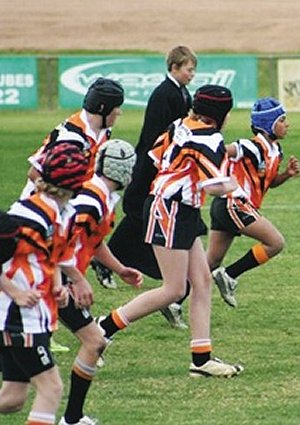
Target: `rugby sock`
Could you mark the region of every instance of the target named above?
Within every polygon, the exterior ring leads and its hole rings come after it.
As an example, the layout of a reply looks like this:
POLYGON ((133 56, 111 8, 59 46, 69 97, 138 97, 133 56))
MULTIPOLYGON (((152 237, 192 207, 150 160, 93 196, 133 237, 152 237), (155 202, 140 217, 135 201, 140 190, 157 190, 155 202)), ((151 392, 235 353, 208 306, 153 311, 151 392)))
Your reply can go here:
POLYGON ((29 414, 26 424, 27 425, 54 425, 55 423, 55 414, 37 412, 31 411, 29 414))
POLYGON ((266 262, 270 259, 265 249, 262 244, 256 244, 241 258, 231 265, 225 268, 227 274, 231 277, 235 279, 244 272, 256 267, 266 262))
POLYGON ((206 362, 210 360, 211 353, 212 349, 211 340, 209 339, 196 339, 191 341, 191 345, 192 361, 195 366, 199 367, 206 363, 206 362))
POLYGON ((118 331, 122 329, 123 329, 129 325, 129 321, 128 320, 122 311, 122 308, 118 308, 117 310, 113 310, 107 317, 100 322, 102 329, 104 329, 105 333, 105 338, 109 338, 113 335, 118 331))
POLYGON ((78 423, 80 419, 84 416, 83 411, 83 407, 88 390, 94 377, 96 373, 96 367, 91 367, 83 363, 77 355, 72 368, 70 392, 69 393, 68 402, 64 416, 66 422, 72 424, 78 423))

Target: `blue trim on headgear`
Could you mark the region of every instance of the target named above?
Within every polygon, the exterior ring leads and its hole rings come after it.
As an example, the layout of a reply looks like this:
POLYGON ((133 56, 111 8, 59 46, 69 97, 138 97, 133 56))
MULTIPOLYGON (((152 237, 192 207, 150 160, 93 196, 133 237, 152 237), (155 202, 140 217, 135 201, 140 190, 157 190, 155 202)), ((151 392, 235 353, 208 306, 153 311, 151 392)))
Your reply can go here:
POLYGON ((257 100, 253 106, 251 113, 251 124, 255 129, 264 131, 272 138, 276 139, 276 135, 274 133, 274 128, 276 123, 279 118, 286 114, 286 111, 282 104, 276 99, 271 97, 265 97, 257 100))

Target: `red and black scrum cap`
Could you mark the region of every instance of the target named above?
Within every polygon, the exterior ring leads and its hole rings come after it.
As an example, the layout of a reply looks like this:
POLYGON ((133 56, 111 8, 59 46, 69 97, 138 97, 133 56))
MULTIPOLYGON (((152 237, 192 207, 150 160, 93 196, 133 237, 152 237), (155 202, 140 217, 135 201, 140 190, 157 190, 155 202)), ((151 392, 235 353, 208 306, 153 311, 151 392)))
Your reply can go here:
POLYGON ((65 143, 61 142, 57 145, 54 145, 46 154, 42 164, 42 177, 44 181, 53 184, 54 186, 73 191, 79 190, 86 179, 89 163, 88 159, 79 147, 71 143, 65 143))

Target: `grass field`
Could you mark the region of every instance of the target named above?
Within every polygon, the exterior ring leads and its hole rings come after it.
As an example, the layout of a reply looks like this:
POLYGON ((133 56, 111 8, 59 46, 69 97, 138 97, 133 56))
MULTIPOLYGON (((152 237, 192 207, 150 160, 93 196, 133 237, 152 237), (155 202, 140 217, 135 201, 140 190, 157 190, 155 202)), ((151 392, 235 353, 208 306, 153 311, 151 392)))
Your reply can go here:
MULTIPOLYGON (((300 425, 299 397, 300 391, 299 308, 300 302, 299 279, 299 264, 300 248, 299 235, 300 179, 295 179, 276 189, 270 191, 266 198, 262 211, 281 231, 286 239, 286 246, 283 252, 269 263, 242 276, 237 295, 239 307, 233 311, 220 299, 217 290, 213 289, 212 333, 214 345, 214 354, 229 361, 241 361, 245 366, 245 373, 237 378, 229 380, 205 379, 193 379, 188 376, 189 355, 189 332, 171 329, 163 317, 156 313, 134 324, 124 332, 117 335, 113 344, 106 352, 106 365, 98 374, 91 389, 86 405, 86 413, 91 416, 98 417, 103 425, 201 425, 300 425)), ((0 154, 0 208, 7 208, 18 196, 24 183, 28 166, 25 158, 40 145, 42 139, 52 127, 68 115, 68 111, 57 111, 17 112, 1 111, 0 154)), ((103 314, 132 298, 136 291, 120 282, 118 290, 105 290, 96 283, 93 273, 89 271, 89 279, 93 284, 97 300, 93 307, 94 314, 103 314)), ((56 336, 57 341, 70 346, 72 352, 56 356, 65 385, 65 395, 59 413, 63 413, 66 401, 70 368, 78 346, 72 335, 61 326, 56 336)), ((112 137, 119 137, 136 142, 142 118, 141 112, 125 111, 119 120, 112 137)), ((249 111, 233 111, 225 133, 228 142, 235 138, 249 136, 249 111)), ((290 133, 283 145, 286 160, 292 153, 300 158, 300 114, 290 114, 290 133)), ((24 411, 14 415, 0 416, 0 424, 7 425, 23 424, 30 408, 32 392, 24 411)), ((241 238, 235 242, 226 260, 226 264, 238 257, 251 245, 251 241, 241 238)), ((158 283, 146 277, 144 289, 154 287, 158 283)), ((204 209, 204 217, 208 222, 208 204, 204 209)), ((187 320, 187 304, 183 312, 187 320)))

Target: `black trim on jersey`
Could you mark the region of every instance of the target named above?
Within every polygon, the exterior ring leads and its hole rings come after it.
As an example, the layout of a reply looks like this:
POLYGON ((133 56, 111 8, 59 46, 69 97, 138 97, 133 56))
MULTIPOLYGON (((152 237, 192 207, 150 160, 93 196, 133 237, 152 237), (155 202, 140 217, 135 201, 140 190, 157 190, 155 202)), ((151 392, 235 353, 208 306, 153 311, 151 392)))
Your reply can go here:
POLYGON ((52 252, 52 246, 49 246, 47 250, 39 245, 35 240, 26 235, 20 234, 19 239, 23 239, 24 240, 30 245, 42 251, 48 257, 49 257, 51 252, 52 252))
MULTIPOLYGON (((244 158, 241 159, 245 169, 246 169, 247 173, 247 174, 252 182, 252 183, 255 188, 255 183, 253 179, 249 169, 247 165, 247 159, 251 161, 251 162, 257 171, 258 170, 259 164, 259 162, 256 155, 253 154, 253 152, 243 145, 242 146, 244 153, 244 158)), ((264 150, 261 144, 259 143, 253 138, 254 139, 249 139, 255 146, 258 150, 260 155, 261 162, 264 158, 264 150)), ((265 177, 262 177, 258 176, 260 183, 260 189, 262 194, 265 193, 265 177)))
POLYGON ((216 133, 220 133, 221 132, 217 129, 212 127, 208 127, 203 128, 199 128, 191 129, 190 130, 194 136, 201 136, 205 135, 206 136, 210 136, 216 133))
POLYGON ((7 317, 4 326, 4 331, 6 331, 14 333, 20 333, 24 331, 22 319, 22 317, 20 313, 20 307, 13 301, 12 301, 9 307, 7 317))
MULTIPOLYGON (((31 229, 39 233, 41 236, 43 240, 47 241, 48 239, 45 228, 34 221, 31 220, 26 218, 22 218, 19 222, 21 226, 22 227, 26 227, 31 229)), ((20 229, 20 233, 18 236, 19 239, 21 239, 25 240, 30 244, 35 247, 42 250, 48 254, 48 252, 46 251, 31 238, 27 235, 24 235, 20 229)), ((19 217, 17 216, 13 216, 17 218, 19 217)))
POLYGON ((226 155, 226 151, 225 146, 223 142, 220 143, 216 151, 212 150, 209 146, 191 141, 186 143, 185 143, 183 148, 181 149, 191 149, 195 151, 197 151, 201 153, 207 158, 208 158, 210 162, 214 164, 219 168, 224 160, 224 158, 226 155))
MULTIPOLYGON (((76 216, 83 214, 84 214, 88 215, 94 219, 96 223, 99 223, 101 218, 102 218, 99 213, 99 210, 94 206, 84 204, 86 205, 80 205, 76 206, 76 216)), ((78 224, 75 219, 76 225, 78 225, 78 224)))
POLYGON ((80 191, 80 195, 85 195, 92 198, 97 201, 99 200, 99 195, 94 191, 88 188, 82 188, 80 191))
MULTIPOLYGON (((99 215, 98 209, 88 204, 84 205, 79 204, 81 205, 75 205, 76 211, 86 213, 90 215, 98 222, 99 222, 99 218, 103 218, 99 215), (95 211, 93 210, 97 211, 97 214, 91 214, 90 212, 95 211), (83 210, 80 208, 84 208, 83 210)), ((100 204, 103 215, 105 215, 106 211, 107 211, 107 207, 105 203, 99 196, 97 193, 90 189, 86 188, 83 188, 80 193, 92 198, 93 199, 99 204, 100 204)))
POLYGON ((26 200, 21 200, 19 201, 23 206, 27 208, 31 211, 33 211, 43 218, 46 222, 48 227, 49 227, 54 224, 53 223, 52 220, 45 210, 44 210, 33 201, 29 199, 24 199, 26 200))
POLYGON ((64 127, 67 131, 76 133, 78 134, 84 139, 88 146, 86 147, 82 145, 84 144, 79 141, 73 140, 72 141, 72 145, 73 145, 77 146, 81 151, 83 148, 87 148, 83 150, 85 150, 90 149, 91 145, 89 140, 87 136, 80 127, 70 122, 67 121, 63 122, 59 128, 55 128, 49 135, 49 140, 46 144, 44 148, 45 151, 47 151, 51 148, 57 144, 65 142, 63 140, 57 141, 57 137, 59 136, 61 129, 62 128, 64 127))

